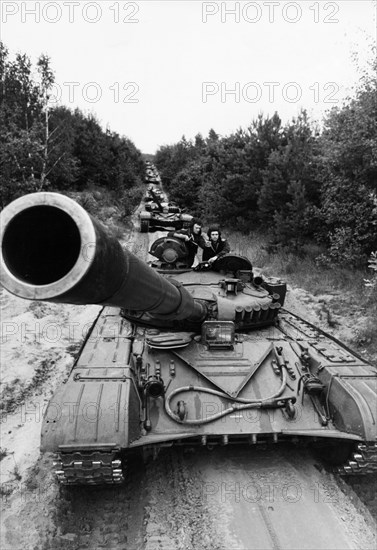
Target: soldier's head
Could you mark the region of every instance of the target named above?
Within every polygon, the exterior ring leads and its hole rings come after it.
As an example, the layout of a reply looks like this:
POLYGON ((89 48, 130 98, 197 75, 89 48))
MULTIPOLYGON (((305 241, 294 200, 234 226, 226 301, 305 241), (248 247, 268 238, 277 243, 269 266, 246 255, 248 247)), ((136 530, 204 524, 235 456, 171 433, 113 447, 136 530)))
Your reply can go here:
POLYGON ((202 228, 202 224, 200 220, 196 218, 193 218, 191 221, 191 229, 192 233, 200 235, 201 233, 202 228))
POLYGON ((213 242, 218 242, 221 237, 221 233, 218 227, 216 226, 212 226, 214 227, 210 227, 207 233, 209 239, 213 242))

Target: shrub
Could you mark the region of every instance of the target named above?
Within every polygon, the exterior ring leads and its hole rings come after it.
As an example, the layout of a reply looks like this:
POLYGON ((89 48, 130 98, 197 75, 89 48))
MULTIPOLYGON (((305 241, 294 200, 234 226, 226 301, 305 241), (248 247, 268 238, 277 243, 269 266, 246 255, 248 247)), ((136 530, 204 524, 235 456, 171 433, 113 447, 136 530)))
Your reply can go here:
POLYGON ((144 188, 140 186, 136 186, 129 189, 126 189, 123 193, 120 200, 123 214, 124 217, 128 217, 132 215, 133 212, 140 202, 144 193, 144 188))

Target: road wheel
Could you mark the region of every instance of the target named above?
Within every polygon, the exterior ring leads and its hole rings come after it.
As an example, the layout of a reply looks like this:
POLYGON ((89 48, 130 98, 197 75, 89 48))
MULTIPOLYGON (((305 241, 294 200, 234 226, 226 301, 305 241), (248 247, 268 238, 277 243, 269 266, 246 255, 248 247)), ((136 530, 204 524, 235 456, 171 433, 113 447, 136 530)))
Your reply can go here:
POLYGON ((140 225, 140 232, 144 233, 149 231, 149 220, 141 220, 140 225))

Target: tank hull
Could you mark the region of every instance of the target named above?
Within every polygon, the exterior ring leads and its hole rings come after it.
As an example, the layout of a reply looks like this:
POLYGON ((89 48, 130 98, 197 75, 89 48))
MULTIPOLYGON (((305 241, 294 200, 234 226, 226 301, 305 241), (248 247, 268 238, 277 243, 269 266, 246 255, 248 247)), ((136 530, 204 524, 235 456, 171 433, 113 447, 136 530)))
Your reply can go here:
MULTIPOLYGON (((81 351, 67 382, 51 399, 43 420, 41 450, 60 454, 58 477, 62 483, 118 483, 124 478, 118 474, 96 478, 99 474, 86 458, 96 452, 110 453, 124 464, 130 454, 156 455, 160 448, 168 446, 205 446, 247 444, 251 446, 288 440, 301 443, 354 449, 368 441, 369 453, 376 441, 375 412, 371 404, 376 402, 376 369, 347 350, 329 336, 288 312, 282 312, 278 326, 260 328, 249 334, 243 334, 233 350, 207 351, 201 343, 192 339, 188 345, 179 347, 176 334, 162 330, 158 331, 132 326, 116 308, 104 308, 81 351), (317 410, 311 395, 300 388, 301 364, 292 343, 297 341, 308 350, 313 365, 320 369, 319 377, 327 389, 327 405, 317 410), (274 398, 282 384, 281 378, 272 370, 273 352, 267 353, 271 346, 282 349, 286 361, 294 367, 280 396, 274 398), (154 398, 142 391, 142 371, 148 377, 157 371, 167 387, 165 394, 154 398), (170 339, 176 340, 173 350, 153 348, 153 341, 170 339), (76 456, 77 463, 88 461, 87 469, 74 468, 66 457, 76 456), (234 400, 234 396, 252 402, 247 406, 234 400), (284 405, 293 402, 294 411, 284 405)), ((367 473, 376 469, 371 460, 368 466, 362 455, 357 462, 351 458, 341 473, 367 473)))

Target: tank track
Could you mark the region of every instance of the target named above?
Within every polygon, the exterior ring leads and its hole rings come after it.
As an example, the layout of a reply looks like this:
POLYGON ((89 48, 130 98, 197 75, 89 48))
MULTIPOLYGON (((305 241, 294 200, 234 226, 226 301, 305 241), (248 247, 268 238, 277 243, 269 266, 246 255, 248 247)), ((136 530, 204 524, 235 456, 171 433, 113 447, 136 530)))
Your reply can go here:
POLYGON ((372 474, 377 472, 377 443, 358 443, 355 453, 353 451, 351 458, 344 464, 336 469, 336 473, 346 476, 351 475, 365 475, 372 474))
POLYGON ((124 466, 121 459, 119 459, 117 451, 106 452, 102 451, 83 452, 81 451, 68 452, 60 453, 57 460, 53 464, 56 469, 55 472, 58 482, 63 485, 118 485, 124 482, 124 466))

